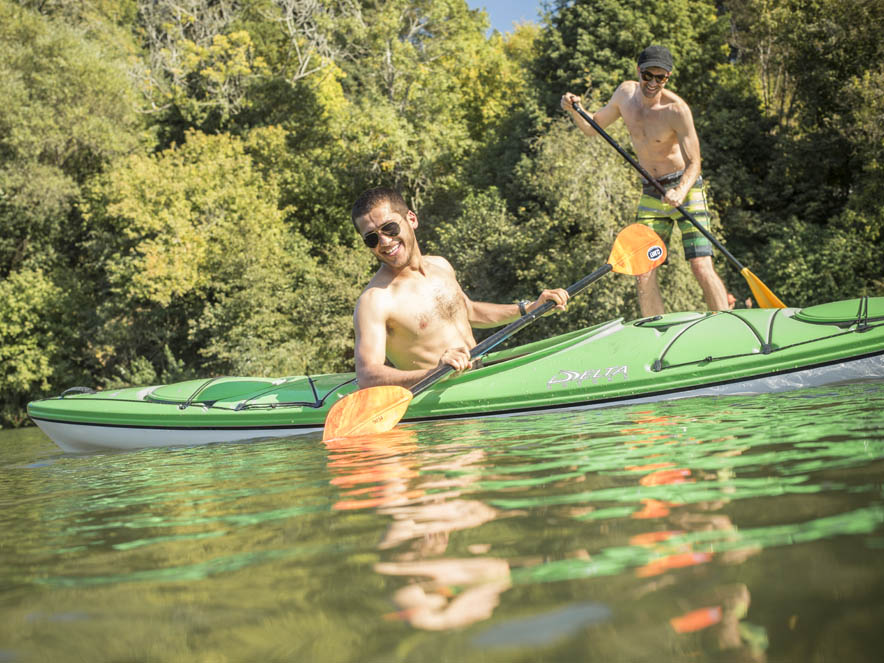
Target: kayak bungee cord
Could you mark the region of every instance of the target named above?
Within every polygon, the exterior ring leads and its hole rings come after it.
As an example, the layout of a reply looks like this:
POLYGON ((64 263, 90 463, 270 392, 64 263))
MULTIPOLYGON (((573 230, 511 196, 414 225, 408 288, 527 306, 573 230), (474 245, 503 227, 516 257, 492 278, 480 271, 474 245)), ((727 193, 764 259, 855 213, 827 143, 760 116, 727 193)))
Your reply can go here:
MULTIPOLYGON (((660 372, 664 367, 662 362, 668 352, 679 339, 688 331, 697 325, 710 319, 711 316, 708 315, 691 322, 683 329, 679 331, 676 335, 664 348, 659 358, 655 360, 651 370, 655 372, 660 372)), ((730 311, 720 311, 712 315, 728 314, 741 321, 751 331, 758 341, 760 345, 760 352, 763 354, 769 354, 773 351, 770 341, 766 342, 752 325, 742 317, 730 311)), ((724 356, 717 358, 710 356, 691 362, 670 365, 670 367, 675 366, 687 365, 707 361, 712 361, 718 359, 733 358, 747 356, 755 353, 742 353, 738 354, 724 356)), ((772 320, 781 309, 775 309, 771 319, 771 324, 769 329, 772 330, 772 320)))
POLYGON ((314 402, 301 402, 297 401, 270 403, 263 404, 259 403, 250 403, 248 402, 274 390, 276 386, 253 396, 247 400, 240 403, 233 409, 234 411, 258 409, 272 409, 282 407, 290 407, 299 406, 317 408, 321 408, 325 403, 329 396, 346 386, 355 382, 356 378, 354 377, 345 381, 329 390, 324 396, 320 397, 316 388, 314 380, 311 376, 306 376, 310 386, 314 394, 314 402))
MULTIPOLYGON (((314 401, 291 401, 268 403, 253 403, 249 402, 268 394, 272 393, 289 380, 274 383, 265 390, 251 396, 247 399, 240 402, 234 407, 216 406, 217 400, 197 401, 197 396, 204 391, 212 383, 224 378, 221 377, 211 378, 202 384, 184 401, 159 398, 151 393, 146 394, 144 399, 114 399, 118 402, 139 403, 155 405, 176 405, 181 411, 193 406, 220 411, 237 411, 271 409, 286 407, 308 407, 316 409, 322 408, 329 397, 346 386, 355 382, 355 377, 344 381, 330 389, 321 397, 316 387, 316 383, 312 376, 302 376, 306 378, 314 396, 314 401)), ((56 398, 63 399, 67 396, 77 395, 79 401, 105 401, 107 396, 100 391, 86 386, 75 386, 67 389, 56 398), (97 398, 89 398, 88 395, 97 395, 97 398)))
MULTIPOLYGON (((772 346, 773 323, 777 315, 785 309, 775 309, 770 319, 768 342, 765 343, 753 326, 739 315, 731 311, 722 311, 715 314, 728 314, 745 323, 760 342, 760 354, 771 354, 813 343, 817 343, 849 334, 862 333, 880 326, 884 325, 884 321, 878 324, 868 324, 867 314, 864 320, 859 314, 857 319, 848 322, 851 326, 856 324, 856 327, 825 336, 800 341, 776 347, 772 346)), ((666 355, 676 342, 690 329, 703 322, 710 320, 713 316, 707 316, 696 320, 692 321, 669 342, 652 365, 651 370, 655 372, 716 361, 752 356, 759 352, 747 352, 729 355, 709 356, 690 361, 663 365, 663 361, 666 355)), ((836 325, 836 322, 811 322, 810 324, 823 324, 836 325)), ((635 326, 646 326, 638 323, 650 321, 650 319, 637 322, 635 326)), ((670 327, 685 323, 674 323, 666 326, 670 327)))

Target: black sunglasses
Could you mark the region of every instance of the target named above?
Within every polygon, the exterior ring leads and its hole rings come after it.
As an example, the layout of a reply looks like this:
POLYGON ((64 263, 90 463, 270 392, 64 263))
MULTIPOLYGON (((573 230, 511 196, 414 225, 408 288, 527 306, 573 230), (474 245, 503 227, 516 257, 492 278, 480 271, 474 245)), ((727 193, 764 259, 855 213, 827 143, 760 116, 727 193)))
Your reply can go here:
POLYGON ((395 221, 391 221, 380 227, 379 231, 372 231, 364 235, 363 236, 363 241, 368 248, 373 249, 377 247, 380 241, 379 232, 384 235, 390 237, 395 237, 399 235, 401 229, 399 224, 395 221))
POLYGON ((669 78, 669 74, 654 74, 648 71, 641 71, 641 77, 645 82, 649 82, 652 80, 656 80, 656 82, 660 84, 664 84, 669 78))

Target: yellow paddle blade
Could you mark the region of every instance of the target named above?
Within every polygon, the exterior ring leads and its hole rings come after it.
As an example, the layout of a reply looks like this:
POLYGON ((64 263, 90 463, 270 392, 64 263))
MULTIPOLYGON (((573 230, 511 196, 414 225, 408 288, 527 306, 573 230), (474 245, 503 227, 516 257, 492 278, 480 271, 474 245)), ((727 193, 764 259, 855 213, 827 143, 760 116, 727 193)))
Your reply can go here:
POLYGON ((635 223, 627 226, 620 232, 615 240, 608 262, 615 272, 633 275, 643 274, 662 264, 666 259, 667 254, 665 245, 657 233, 647 226, 635 223))
POLYGON ((398 386, 380 386, 363 389, 354 392, 336 402, 330 409, 326 417, 323 433, 323 442, 334 438, 387 432, 394 428, 406 411, 413 397, 412 391, 398 386))
POLYGON ((760 308, 787 308, 785 304, 756 276, 747 268, 744 267, 741 272, 748 284, 757 303, 760 308))

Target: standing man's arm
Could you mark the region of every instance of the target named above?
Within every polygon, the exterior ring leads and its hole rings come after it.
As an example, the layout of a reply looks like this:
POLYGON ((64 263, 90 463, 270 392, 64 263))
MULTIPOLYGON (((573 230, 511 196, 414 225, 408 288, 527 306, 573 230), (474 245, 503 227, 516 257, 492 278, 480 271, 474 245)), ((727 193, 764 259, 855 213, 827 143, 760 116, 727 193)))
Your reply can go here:
MULTIPOLYGON (((602 108, 591 115, 594 121, 603 129, 610 125, 620 117, 620 98, 625 94, 622 83, 617 89, 609 102, 602 108)), ((576 126, 588 137, 594 137, 598 135, 594 128, 573 108, 574 101, 581 102, 580 96, 567 92, 561 98, 561 107, 569 113, 576 126)))
POLYGON ((700 144, 695 128, 691 111, 689 107, 685 102, 680 100, 673 113, 673 126, 685 164, 685 169, 678 186, 668 190, 662 200, 673 207, 680 206, 701 173, 701 163, 700 144))

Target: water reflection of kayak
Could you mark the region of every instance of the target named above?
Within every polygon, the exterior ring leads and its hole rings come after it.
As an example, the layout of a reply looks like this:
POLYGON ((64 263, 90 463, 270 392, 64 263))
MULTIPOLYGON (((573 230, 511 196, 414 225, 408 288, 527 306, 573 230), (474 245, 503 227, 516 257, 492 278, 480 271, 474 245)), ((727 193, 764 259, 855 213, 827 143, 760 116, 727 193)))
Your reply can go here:
MULTIPOLYGON (((689 397, 773 392, 846 381, 884 378, 884 297, 865 297, 798 309, 744 309, 713 313, 683 312, 629 322, 616 320, 540 341, 491 353, 481 367, 441 382, 415 397, 402 422, 509 415, 597 407, 689 397)), ((329 405, 356 388, 353 373, 279 378, 226 377, 97 392, 77 387, 58 397, 34 401, 27 407, 31 419, 65 451, 176 446, 287 436, 321 430, 329 405)))

